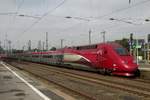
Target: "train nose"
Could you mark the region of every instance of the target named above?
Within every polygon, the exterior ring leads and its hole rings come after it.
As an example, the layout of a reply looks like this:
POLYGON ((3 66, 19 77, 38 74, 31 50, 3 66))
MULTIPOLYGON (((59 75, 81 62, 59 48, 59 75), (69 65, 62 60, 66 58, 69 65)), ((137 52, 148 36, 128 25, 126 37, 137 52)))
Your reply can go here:
POLYGON ((136 65, 131 65, 125 64, 124 66, 125 70, 129 72, 133 72, 137 70, 138 68, 138 66, 136 65))
POLYGON ((134 61, 136 60, 130 59, 124 59, 123 58, 122 63, 125 69, 126 70, 130 72, 132 72, 138 69, 138 66, 136 62, 134 61))

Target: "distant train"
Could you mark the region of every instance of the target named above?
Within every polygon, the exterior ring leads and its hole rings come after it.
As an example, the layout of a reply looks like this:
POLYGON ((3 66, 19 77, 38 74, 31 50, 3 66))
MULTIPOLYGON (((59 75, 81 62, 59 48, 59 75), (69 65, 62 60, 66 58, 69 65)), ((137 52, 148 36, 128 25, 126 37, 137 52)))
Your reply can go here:
POLYGON ((88 45, 72 47, 65 47, 65 48, 53 51, 41 52, 34 52, 18 53, 9 55, 9 58, 14 59, 18 59, 22 60, 48 64, 55 65, 59 65, 68 66, 68 65, 74 68, 81 69, 88 69, 95 70, 101 73, 106 74, 116 75, 123 76, 134 76, 139 75, 138 64, 137 66, 136 60, 134 60, 133 56, 129 54, 127 50, 120 45, 116 43, 100 43, 98 44, 88 45))

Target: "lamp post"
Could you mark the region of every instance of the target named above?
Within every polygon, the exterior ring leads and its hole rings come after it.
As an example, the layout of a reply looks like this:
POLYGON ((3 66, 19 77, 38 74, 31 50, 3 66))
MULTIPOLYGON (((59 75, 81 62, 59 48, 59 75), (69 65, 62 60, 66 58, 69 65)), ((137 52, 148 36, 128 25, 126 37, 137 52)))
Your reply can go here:
POLYGON ((128 21, 127 21, 120 19, 111 18, 108 20, 112 20, 113 22, 113 20, 126 23, 129 24, 138 25, 132 22, 128 21))
POLYGON ((40 19, 41 17, 34 16, 21 14, 17 16, 23 17, 27 17, 36 19, 40 19))
POLYGON ((75 17, 67 16, 64 18, 71 19, 73 18, 74 19, 86 21, 91 21, 88 19, 80 17, 75 17))
MULTIPOLYGON (((122 22, 129 24, 136 25, 142 25, 142 23, 136 24, 138 23, 133 23, 133 22, 120 19, 114 18, 109 18, 109 20, 122 22)), ((139 19, 145 22, 149 22, 150 20, 149 18, 145 18, 147 19, 139 19)), ((139 20, 138 18, 137 20, 139 20)))
MULTIPOLYGON (((66 16, 65 18, 69 19, 73 18, 74 19, 81 20, 89 22, 90 20, 85 18, 77 17, 66 16)), ((89 44, 91 44, 91 33, 92 33, 91 29, 89 29, 89 44)))

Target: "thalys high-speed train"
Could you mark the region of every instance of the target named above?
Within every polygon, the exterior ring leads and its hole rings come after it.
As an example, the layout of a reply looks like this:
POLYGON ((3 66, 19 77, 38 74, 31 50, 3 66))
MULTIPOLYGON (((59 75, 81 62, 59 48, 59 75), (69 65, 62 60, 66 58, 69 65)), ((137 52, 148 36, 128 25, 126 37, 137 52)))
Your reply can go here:
POLYGON ((118 75, 123 76, 133 76, 137 75, 138 72, 139 74, 138 66, 132 55, 129 54, 127 50, 120 45, 116 43, 100 43, 98 44, 89 45, 70 47, 65 47, 65 48, 53 51, 41 52, 30 52, 13 54, 9 55, 9 58, 19 59, 22 60, 35 62, 48 64, 55 65, 69 65, 73 67, 74 68, 81 69, 79 68, 89 69, 93 69, 100 72, 104 74, 118 75))

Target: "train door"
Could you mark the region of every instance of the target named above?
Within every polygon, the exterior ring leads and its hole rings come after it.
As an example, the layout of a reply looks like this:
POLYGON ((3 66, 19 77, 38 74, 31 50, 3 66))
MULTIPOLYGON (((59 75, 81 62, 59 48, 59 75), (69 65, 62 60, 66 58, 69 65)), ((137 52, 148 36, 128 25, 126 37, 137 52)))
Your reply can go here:
POLYGON ((99 66, 100 66, 99 72, 103 74, 107 74, 106 73, 107 68, 106 70, 107 65, 106 67, 107 63, 107 55, 108 51, 104 48, 101 48, 98 55, 99 66))
POLYGON ((101 56, 102 66, 104 68, 106 68, 107 60, 107 54, 108 52, 105 47, 104 49, 103 47, 102 52, 102 58, 101 56))
POLYGON ((107 65, 108 61, 107 63, 108 59, 108 52, 104 47, 103 53, 102 57, 103 56, 102 58, 103 60, 103 64, 102 62, 104 68, 109 67, 107 65))
POLYGON ((100 67, 103 68, 104 67, 104 63, 103 63, 105 59, 103 58, 105 57, 104 52, 104 48, 101 48, 98 52, 97 57, 98 55, 97 59, 100 67))

